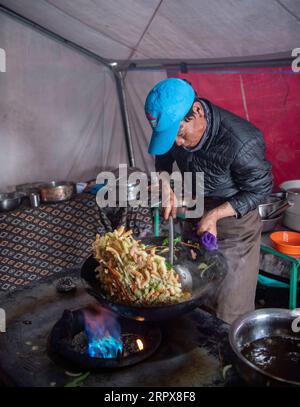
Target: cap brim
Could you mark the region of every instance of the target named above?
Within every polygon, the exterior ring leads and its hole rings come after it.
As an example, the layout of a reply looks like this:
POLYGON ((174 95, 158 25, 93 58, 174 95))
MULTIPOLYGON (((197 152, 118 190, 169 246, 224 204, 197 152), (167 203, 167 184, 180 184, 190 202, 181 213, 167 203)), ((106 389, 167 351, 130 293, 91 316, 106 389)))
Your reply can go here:
POLYGON ((148 152, 149 154, 154 155, 161 155, 167 153, 172 147, 176 139, 177 134, 179 130, 180 125, 180 121, 170 127, 166 130, 162 131, 159 132, 155 130, 153 131, 151 140, 149 145, 148 152))

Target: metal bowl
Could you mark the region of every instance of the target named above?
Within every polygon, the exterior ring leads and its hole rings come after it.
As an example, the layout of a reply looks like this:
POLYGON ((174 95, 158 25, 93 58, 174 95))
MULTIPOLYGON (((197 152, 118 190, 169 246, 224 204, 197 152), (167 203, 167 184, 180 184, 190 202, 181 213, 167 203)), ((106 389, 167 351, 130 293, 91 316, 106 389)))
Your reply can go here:
POLYGON ((277 209, 285 202, 285 198, 278 196, 274 194, 274 195, 269 196, 264 203, 259 205, 258 208, 260 216, 262 219, 267 218, 269 214, 277 209))
POLYGON ((19 207, 24 196, 24 194, 20 192, 12 192, 10 193, 0 193, 0 211, 8 211, 13 210, 19 207))
POLYGON ((300 382, 296 382, 287 380, 283 377, 278 377, 271 374, 258 367, 243 356, 242 351, 246 345, 258 339, 274 337, 291 337, 296 339, 300 339, 300 333, 299 329, 300 321, 300 310, 292 310, 276 308, 267 308, 250 312, 237 319, 231 326, 229 332, 229 339, 230 345, 234 353, 234 362, 239 373, 246 382, 251 385, 260 385, 264 386, 273 385, 285 385, 300 386, 300 382))
POLYGON ((269 196, 274 197, 276 197, 281 199, 284 200, 286 199, 287 193, 285 191, 281 191, 279 192, 273 193, 269 196))
POLYGON ((58 181, 53 181, 45 184, 40 187, 40 194, 42 202, 49 202, 53 203, 65 201, 71 199, 75 195, 76 191, 76 187, 75 183, 62 181, 56 182, 58 181))
POLYGON ((279 216, 273 219, 263 219, 261 220, 263 225, 262 233, 266 232, 273 231, 278 223, 282 220, 283 216, 283 214, 280 214, 279 216))

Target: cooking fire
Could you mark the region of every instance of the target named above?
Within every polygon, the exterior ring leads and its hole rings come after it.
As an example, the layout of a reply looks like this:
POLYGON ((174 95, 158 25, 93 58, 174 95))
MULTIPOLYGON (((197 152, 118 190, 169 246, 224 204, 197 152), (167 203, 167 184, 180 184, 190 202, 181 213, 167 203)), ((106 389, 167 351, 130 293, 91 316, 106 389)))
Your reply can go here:
POLYGON ((95 339, 92 343, 88 343, 88 339, 85 332, 81 332, 73 338, 72 345, 76 351, 83 354, 88 353, 89 357, 100 358, 116 358, 127 357, 128 355, 142 351, 144 347, 143 341, 136 335, 129 333, 125 333, 120 335, 120 341, 115 339, 111 336, 107 336, 97 341, 97 343, 95 339))
POLYGON ((126 319, 101 306, 95 306, 75 311, 64 311, 62 318, 57 322, 51 332, 48 342, 48 349, 51 354, 55 354, 72 363, 90 368, 105 367, 119 367, 131 365, 140 362, 155 352, 161 341, 161 333, 159 327, 153 324, 126 319))
POLYGON ((112 312, 102 307, 98 306, 91 309, 83 310, 85 331, 87 338, 87 352, 90 357, 97 358, 116 358, 123 354, 123 342, 121 336, 121 328, 116 315, 112 312))

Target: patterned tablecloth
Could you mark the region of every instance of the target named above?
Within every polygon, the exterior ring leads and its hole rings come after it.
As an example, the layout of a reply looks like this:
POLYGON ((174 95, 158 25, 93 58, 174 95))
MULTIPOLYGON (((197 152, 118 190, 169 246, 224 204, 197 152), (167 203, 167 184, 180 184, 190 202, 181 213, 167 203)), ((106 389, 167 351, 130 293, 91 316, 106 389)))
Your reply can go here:
MULTIPOLYGON (((135 237, 153 236, 152 212, 150 208, 133 207, 121 208, 110 208, 100 209, 96 203, 95 196, 87 193, 82 193, 69 201, 57 204, 43 204, 38 208, 31 208, 24 206, 16 210, 0 214, 0 291, 13 290, 19 286, 26 285, 64 270, 79 267, 83 260, 91 254, 91 245, 97 233, 102 234, 122 225, 133 230, 135 237)), ((289 278, 290 264, 274 255, 261 252, 260 268, 268 273, 289 278)), ((161 233, 163 233, 163 225, 161 225, 161 233)))
POLYGON ((24 206, 16 210, 0 214, 0 290, 4 291, 13 290, 19 286, 26 285, 38 280, 80 264, 91 252, 91 245, 97 233, 102 234, 122 225, 133 229, 135 236, 147 236, 153 233, 151 208, 137 208, 100 209, 96 203, 95 196, 83 192, 71 200, 63 203, 53 204, 43 204, 37 208, 31 208, 24 206))

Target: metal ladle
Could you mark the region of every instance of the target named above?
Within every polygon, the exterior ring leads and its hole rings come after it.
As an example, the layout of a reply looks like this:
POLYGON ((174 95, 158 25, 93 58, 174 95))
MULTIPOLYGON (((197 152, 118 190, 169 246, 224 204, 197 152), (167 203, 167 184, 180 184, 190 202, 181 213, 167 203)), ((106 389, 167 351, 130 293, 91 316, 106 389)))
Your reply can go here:
POLYGON ((172 216, 170 216, 169 219, 169 261, 173 267, 174 271, 179 274, 182 286, 183 291, 187 291, 191 292, 192 290, 193 283, 192 282, 192 278, 191 274, 189 270, 186 265, 180 264, 175 264, 174 266, 174 225, 172 216))

